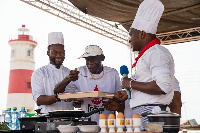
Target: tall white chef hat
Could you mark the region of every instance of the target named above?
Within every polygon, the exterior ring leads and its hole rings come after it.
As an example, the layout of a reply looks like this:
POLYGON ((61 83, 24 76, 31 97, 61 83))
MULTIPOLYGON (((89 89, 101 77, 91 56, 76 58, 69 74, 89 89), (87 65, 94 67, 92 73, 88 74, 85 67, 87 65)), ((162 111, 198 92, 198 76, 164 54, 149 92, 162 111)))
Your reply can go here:
POLYGON ((60 44, 64 45, 64 38, 62 32, 52 32, 48 34, 48 46, 54 44, 60 44))
POLYGON ((136 16, 131 26, 131 28, 133 28, 141 31, 145 31, 147 33, 156 34, 157 30, 157 27, 160 19, 164 10, 164 6, 160 0, 144 0, 140 5, 136 14, 136 16))

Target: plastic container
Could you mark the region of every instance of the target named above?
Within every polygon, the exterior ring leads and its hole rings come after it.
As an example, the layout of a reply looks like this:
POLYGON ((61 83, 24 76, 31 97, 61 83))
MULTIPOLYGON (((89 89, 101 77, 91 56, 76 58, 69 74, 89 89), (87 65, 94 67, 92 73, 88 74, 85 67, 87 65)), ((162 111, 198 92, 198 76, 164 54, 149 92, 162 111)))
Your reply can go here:
POLYGON ((21 107, 21 111, 19 113, 19 118, 22 118, 27 117, 27 113, 25 109, 25 107, 21 107))
POLYGON ((0 115, 0 122, 5 122, 5 114, 7 110, 2 110, 2 115, 0 115))
POLYGON ((11 108, 7 108, 7 112, 6 110, 4 117, 5 122, 9 123, 8 124, 9 129, 11 129, 12 124, 11 115, 11 108))
POLYGON ((37 114, 35 113, 27 113, 27 117, 31 117, 37 114))
POLYGON ((13 111, 11 112, 12 120, 11 119, 12 123, 11 130, 19 130, 20 128, 19 120, 18 119, 18 115, 17 108, 15 107, 13 107, 13 111))

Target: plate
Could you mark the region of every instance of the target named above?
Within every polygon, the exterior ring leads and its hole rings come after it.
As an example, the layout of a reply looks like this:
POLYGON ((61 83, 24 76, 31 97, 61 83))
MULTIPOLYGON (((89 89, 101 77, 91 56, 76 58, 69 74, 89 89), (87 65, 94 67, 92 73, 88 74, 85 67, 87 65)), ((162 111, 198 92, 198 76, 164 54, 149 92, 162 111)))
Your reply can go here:
POLYGON ((99 132, 100 128, 98 125, 81 125, 83 126, 78 126, 79 130, 84 133, 87 133, 85 132, 90 133, 95 133, 99 132))
POLYGON ((63 133, 78 133, 76 132, 80 129, 76 126, 66 125, 60 125, 57 127, 60 132, 63 133))

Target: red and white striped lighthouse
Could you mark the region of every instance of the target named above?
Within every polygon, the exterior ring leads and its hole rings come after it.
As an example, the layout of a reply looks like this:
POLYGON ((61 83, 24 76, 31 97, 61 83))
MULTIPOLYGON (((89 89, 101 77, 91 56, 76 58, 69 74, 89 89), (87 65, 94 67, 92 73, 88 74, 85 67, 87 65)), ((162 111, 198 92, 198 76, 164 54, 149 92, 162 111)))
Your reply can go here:
POLYGON ((24 26, 26 25, 22 25, 22 27, 18 29, 18 38, 16 39, 10 39, 8 43, 11 47, 10 71, 9 83, 7 101, 7 107, 12 107, 10 108, 17 107, 18 111, 23 105, 27 110, 29 112, 34 112, 35 107, 35 103, 33 100, 32 96, 31 79, 32 74, 35 69, 35 57, 34 50, 37 45, 37 42, 33 40, 32 36, 30 35, 29 34, 29 30, 24 26))

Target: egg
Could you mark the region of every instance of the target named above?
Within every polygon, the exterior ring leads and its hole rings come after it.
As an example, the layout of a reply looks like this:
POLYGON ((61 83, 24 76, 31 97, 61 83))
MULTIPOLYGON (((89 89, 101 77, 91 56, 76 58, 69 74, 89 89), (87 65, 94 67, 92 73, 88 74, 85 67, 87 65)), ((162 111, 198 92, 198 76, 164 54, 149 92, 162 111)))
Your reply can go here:
POLYGON ((118 119, 124 119, 124 114, 121 112, 119 112, 117 116, 118 119))
POLYGON ((137 114, 134 114, 132 118, 140 118, 140 115, 136 113, 137 114))
POLYGON ((108 119, 115 119, 115 115, 114 114, 110 114, 108 117, 108 119))
POLYGON ((99 119, 107 119, 106 115, 102 113, 101 115, 100 113, 99 119))

